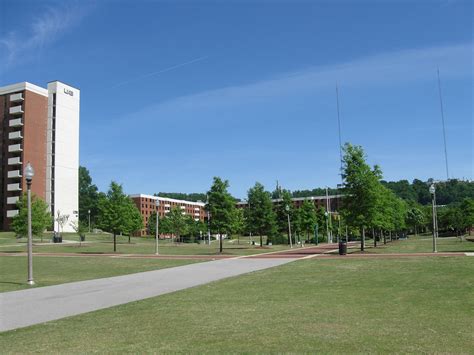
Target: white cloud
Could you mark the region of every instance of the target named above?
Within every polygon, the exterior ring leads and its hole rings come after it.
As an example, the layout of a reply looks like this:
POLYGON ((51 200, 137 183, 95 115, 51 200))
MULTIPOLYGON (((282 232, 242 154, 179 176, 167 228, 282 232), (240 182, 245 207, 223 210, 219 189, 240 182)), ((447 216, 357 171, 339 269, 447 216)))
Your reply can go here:
POLYGON ((15 31, 10 31, 4 36, 0 38, 0 63, 3 69, 22 62, 29 58, 34 54, 40 53, 43 48, 51 44, 57 40, 72 27, 78 24, 87 12, 88 8, 82 7, 69 3, 67 5, 50 7, 46 7, 42 13, 38 14, 34 14, 34 20, 28 30, 23 32, 15 31))
POLYGON ((270 79, 242 85, 225 87, 180 97, 167 101, 148 106, 133 116, 153 117, 157 112, 180 110, 191 110, 224 107, 262 101, 272 98, 303 92, 330 88, 334 89, 337 80, 342 86, 360 86, 375 85, 379 86, 400 84, 407 85, 412 82, 427 80, 435 80, 438 65, 444 79, 466 77, 472 76, 472 52, 473 48, 471 42, 463 44, 404 50, 395 52, 387 52, 333 65, 312 67, 298 71, 285 73, 270 79))

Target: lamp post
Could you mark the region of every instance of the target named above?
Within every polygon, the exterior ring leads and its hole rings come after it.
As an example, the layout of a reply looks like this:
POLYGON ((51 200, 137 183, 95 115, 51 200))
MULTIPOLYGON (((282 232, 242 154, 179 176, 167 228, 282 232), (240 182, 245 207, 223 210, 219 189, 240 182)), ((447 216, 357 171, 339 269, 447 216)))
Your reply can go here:
POLYGON ((155 240, 155 255, 159 255, 159 242, 158 244, 159 238, 159 213, 158 211, 160 203, 158 197, 155 202, 156 206, 156 221, 155 240))
POLYGON ((290 213, 289 215, 290 210, 290 206, 287 204, 285 207, 286 213, 287 211, 288 227, 289 238, 290 244, 290 248, 292 248, 292 239, 291 230, 290 213))
POLYGON ((438 230, 437 232, 437 223, 436 202, 436 189, 434 184, 431 184, 430 188, 429 186, 429 191, 432 197, 432 205, 433 225, 433 252, 436 253, 437 251, 437 246, 436 242, 438 230))
POLYGON ((328 243, 332 242, 332 240, 330 240, 329 229, 329 225, 328 218, 329 214, 327 210, 325 213, 326 220, 326 224, 327 238, 328 243))
POLYGON ((90 216, 91 212, 89 208, 88 213, 88 222, 89 226, 88 230, 89 228, 89 233, 91 233, 91 227, 90 216))
POLYGON ((31 188, 32 180, 34 176, 34 170, 29 161, 24 172, 26 180, 27 186, 27 198, 28 220, 28 285, 34 285, 33 276, 33 268, 32 261, 33 263, 32 254, 32 218, 31 213, 32 215, 31 204, 31 188))
POLYGON ((207 224, 208 232, 207 230, 208 240, 208 245, 211 245, 211 239, 210 222, 210 211, 209 198, 207 194, 206 204, 207 206, 207 224))

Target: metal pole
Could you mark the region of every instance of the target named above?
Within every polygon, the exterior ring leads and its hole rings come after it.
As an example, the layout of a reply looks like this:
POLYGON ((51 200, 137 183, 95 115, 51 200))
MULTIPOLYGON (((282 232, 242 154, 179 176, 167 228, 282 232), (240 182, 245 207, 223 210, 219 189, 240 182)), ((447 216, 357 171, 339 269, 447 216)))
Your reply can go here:
POLYGON ((443 138, 444 144, 445 162, 446 170, 447 180, 449 180, 448 158, 447 152, 446 135, 445 126, 444 111, 442 97, 440 79, 439 68, 437 69, 438 83, 439 94, 440 104, 441 116, 442 120, 443 138))
POLYGON ((290 217, 289 212, 287 212, 288 224, 289 237, 290 243, 290 248, 292 248, 292 241, 291 228, 290 217))
POLYGON ((33 278, 33 269, 32 246, 32 221, 31 214, 32 214, 31 207, 31 180, 27 180, 27 197, 28 219, 28 283, 29 285, 33 285, 35 284, 33 278))
POLYGON ((88 219, 89 229, 89 233, 91 233, 91 229, 90 216, 91 211, 89 209, 88 212, 88 219))
POLYGON ((155 255, 159 255, 159 215, 158 211, 159 201, 158 199, 156 202, 156 222, 155 241, 155 255))
MULTIPOLYGON (((249 245, 252 245, 252 229, 250 225, 249 228, 249 245)), ((249 217, 251 213, 251 205, 249 200, 248 202, 248 213, 249 217)))
POLYGON ((328 187, 326 187, 326 209, 327 217, 326 221, 327 227, 327 233, 328 243, 332 243, 332 236, 330 235, 329 228, 330 209, 328 190, 328 187))
POLYGON ((433 223, 433 252, 436 253, 437 251, 436 239, 437 237, 437 232, 436 223, 437 225, 436 218, 436 200, 435 193, 433 193, 432 196, 432 205, 433 223))
POLYGON ((208 231, 207 235, 208 233, 208 242, 209 246, 211 244, 210 227, 210 214, 208 210, 207 213, 207 219, 208 231))

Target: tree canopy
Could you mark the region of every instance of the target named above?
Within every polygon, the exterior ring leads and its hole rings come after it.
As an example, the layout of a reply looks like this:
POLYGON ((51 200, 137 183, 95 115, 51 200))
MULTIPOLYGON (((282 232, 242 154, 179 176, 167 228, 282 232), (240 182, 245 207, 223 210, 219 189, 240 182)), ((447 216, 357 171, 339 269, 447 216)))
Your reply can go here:
POLYGON ((143 224, 141 215, 132 200, 124 193, 121 185, 113 181, 112 181, 106 195, 98 199, 98 213, 97 223, 99 227, 113 234, 114 238, 114 251, 116 251, 116 235, 120 233, 129 235, 138 230, 141 229, 143 224))
MULTIPOLYGON (((51 226, 53 221, 48 204, 40 198, 33 194, 32 195, 31 199, 32 229, 32 234, 36 236, 42 236, 44 231, 51 226)), ((27 195, 25 192, 18 201, 17 205, 19 212, 12 220, 11 229, 18 235, 24 237, 28 236, 28 218, 27 195)))

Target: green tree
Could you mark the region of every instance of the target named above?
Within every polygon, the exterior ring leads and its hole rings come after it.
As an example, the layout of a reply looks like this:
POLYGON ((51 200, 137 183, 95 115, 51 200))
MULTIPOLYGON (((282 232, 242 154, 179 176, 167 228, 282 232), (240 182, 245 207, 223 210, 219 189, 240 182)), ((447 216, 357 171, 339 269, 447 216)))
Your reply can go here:
POLYGON ((235 201, 228 191, 229 183, 227 180, 223 180, 219 177, 214 177, 212 186, 211 187, 207 194, 208 198, 206 206, 206 210, 210 212, 210 225, 211 231, 218 234, 219 238, 219 249, 221 253, 223 252, 222 236, 224 234, 230 235, 232 232, 233 224, 235 213, 235 201))
MULTIPOLYGON (((51 226, 53 221, 48 204, 40 198, 32 194, 31 199, 31 209, 32 235, 43 238, 43 234, 47 227, 51 226)), ((26 237, 28 234, 28 217, 27 198, 27 194, 23 194, 17 203, 17 205, 19 212, 12 220, 11 229, 19 236, 26 237)))
POLYGON ((240 244, 240 236, 244 233, 246 226, 245 214, 243 209, 241 208, 235 208, 234 211, 233 221, 232 228, 233 233, 237 235, 238 237, 238 244, 240 244))
POLYGON ((343 168, 343 177, 345 182, 343 202, 341 212, 347 223, 360 229, 362 237, 361 242, 361 249, 363 252, 365 245, 365 232, 366 228, 374 226, 378 206, 380 197, 380 187, 379 189, 381 174, 380 169, 376 166, 372 169, 366 162, 366 157, 362 147, 356 146, 346 143, 344 147, 343 168))
POLYGON ((97 217, 98 211, 98 189, 96 185, 92 183, 92 179, 87 168, 80 166, 79 169, 79 220, 85 223, 88 223, 89 214, 88 211, 90 211, 91 220, 91 224, 94 224, 97 217))
POLYGON ((466 233, 466 229, 468 232, 470 236, 471 234, 471 229, 474 224, 474 198, 466 198, 461 202, 460 209, 463 216, 463 220, 462 225, 466 233))
POLYGON ((116 251, 116 238, 117 234, 122 233, 129 235, 142 227, 142 218, 138 210, 132 200, 124 193, 121 185, 113 181, 112 180, 108 192, 103 197, 99 198, 98 205, 99 215, 98 213, 97 223, 99 227, 113 234, 114 252, 116 251))
POLYGON ((416 236, 418 232, 418 227, 419 227, 425 224, 425 216, 423 212, 420 208, 416 207, 410 207, 407 212, 406 221, 407 225, 412 228, 416 236))
POLYGON ((170 211, 165 218, 167 227, 174 236, 176 241, 181 242, 181 237, 188 232, 189 225, 186 217, 183 212, 179 207, 173 207, 170 211))
POLYGON ((289 236, 288 221, 288 213, 290 216, 290 221, 293 221, 295 218, 295 208, 292 200, 291 193, 287 190, 282 190, 280 198, 282 199, 278 204, 275 210, 276 215, 277 229, 280 234, 288 236, 288 244, 290 244, 289 236), (289 211, 286 210, 286 206, 289 206, 289 211))
POLYGON ((273 204, 271 198, 271 194, 265 190, 263 185, 257 182, 248 192, 248 200, 252 207, 250 210, 248 215, 249 221, 252 225, 255 231, 259 234, 260 240, 260 246, 263 246, 263 236, 267 236, 267 240, 270 240, 276 233, 277 228, 276 223, 276 216, 273 210, 273 204))
POLYGON ((143 228, 143 220, 139 210, 138 209, 131 199, 129 197, 129 201, 132 203, 127 203, 126 207, 127 211, 126 216, 128 220, 127 221, 127 227, 125 231, 126 234, 128 234, 128 240, 129 244, 130 242, 131 235, 137 232, 143 228))
POLYGON ((309 244, 310 241, 310 236, 313 232, 315 226, 317 222, 317 218, 314 203, 308 200, 305 200, 300 208, 300 220, 301 228, 302 232, 306 234, 306 239, 309 244))

